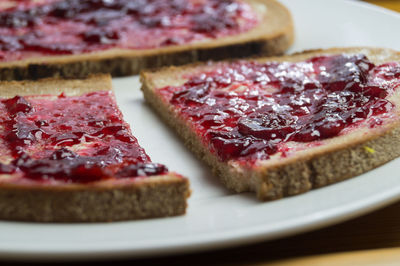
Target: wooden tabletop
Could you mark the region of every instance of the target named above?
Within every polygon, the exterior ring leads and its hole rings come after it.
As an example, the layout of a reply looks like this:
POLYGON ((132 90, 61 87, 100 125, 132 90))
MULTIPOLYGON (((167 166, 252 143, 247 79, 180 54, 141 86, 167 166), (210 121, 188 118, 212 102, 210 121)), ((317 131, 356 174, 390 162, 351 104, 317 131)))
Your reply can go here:
MULTIPOLYGON (((143 266, 150 265, 260 265, 280 265, 284 266, 295 265, 305 266, 314 265, 400 265, 400 202, 383 209, 348 222, 316 231, 284 239, 216 251, 168 257, 136 260, 91 262, 78 263, 74 265, 94 265, 98 266, 107 265, 139 265, 143 266)), ((367 2, 383 6, 400 12, 400 0, 367 0, 367 2)))
POLYGON ((384 7, 389 9, 394 10, 398 12, 400 12, 400 1, 398 0, 364 0, 367 2, 384 7))

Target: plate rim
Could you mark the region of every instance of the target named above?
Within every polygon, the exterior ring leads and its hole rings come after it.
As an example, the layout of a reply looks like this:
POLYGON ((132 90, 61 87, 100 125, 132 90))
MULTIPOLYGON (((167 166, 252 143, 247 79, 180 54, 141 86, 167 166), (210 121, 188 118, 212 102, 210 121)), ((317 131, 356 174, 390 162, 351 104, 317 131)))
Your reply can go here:
POLYGON ((118 247, 114 249, 109 247, 97 247, 92 249, 68 251, 52 251, 52 252, 32 250, 11 250, 5 251, 0 249, 0 258, 18 261, 56 261, 60 260, 65 261, 85 261, 95 259, 103 259, 110 260, 116 258, 145 258, 151 255, 153 258, 171 255, 188 254, 212 250, 217 250, 235 247, 247 244, 254 244, 260 241, 268 241, 316 230, 361 216, 389 205, 400 199, 400 186, 392 189, 391 193, 386 193, 382 196, 377 195, 373 198, 364 198, 357 201, 353 202, 345 208, 339 207, 343 211, 338 215, 337 207, 327 210, 326 214, 322 215, 318 218, 313 218, 309 215, 303 217, 300 224, 296 218, 279 229, 271 232, 260 229, 263 226, 259 226, 251 231, 250 234, 248 230, 236 230, 228 235, 222 236, 214 234, 214 239, 210 240, 208 236, 202 237, 206 239, 188 240, 184 238, 177 243, 167 246, 163 243, 150 249, 146 247, 142 249, 129 247, 118 247))

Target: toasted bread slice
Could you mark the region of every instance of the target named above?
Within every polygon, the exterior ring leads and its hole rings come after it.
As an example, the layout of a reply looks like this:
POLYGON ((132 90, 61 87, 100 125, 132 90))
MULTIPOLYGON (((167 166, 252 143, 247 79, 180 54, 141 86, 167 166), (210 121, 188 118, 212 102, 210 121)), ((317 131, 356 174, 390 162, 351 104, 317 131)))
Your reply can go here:
POLYGON ((244 0, 253 8, 260 22, 250 30, 234 35, 191 42, 186 44, 164 46, 150 49, 120 49, 114 48, 88 53, 68 55, 49 55, 37 56, 16 61, 0 62, 0 79, 9 80, 34 79, 53 76, 71 77, 72 78, 83 77, 93 73, 110 73, 114 76, 122 76, 136 74, 143 69, 169 65, 178 65, 198 61, 203 61, 211 59, 221 59, 235 57, 243 57, 253 55, 274 55, 283 54, 293 42, 293 25, 290 13, 283 5, 274 0, 244 0))
MULTIPOLYGON (((161 92, 168 88, 179 96, 179 89, 173 90, 182 86, 190 79, 196 84, 195 78, 206 79, 204 73, 219 73, 217 68, 232 64, 232 62, 201 64, 164 68, 160 70, 143 72, 141 76, 142 90, 146 100, 160 115, 183 138, 186 145, 201 159, 207 163, 226 186, 236 192, 254 191, 260 200, 270 200, 297 194, 356 176, 379 166, 399 156, 400 152, 400 112, 399 89, 393 91, 387 98, 393 105, 389 115, 381 120, 378 127, 363 121, 344 129, 335 136, 320 140, 299 142, 291 141, 291 145, 286 145, 288 155, 284 155, 284 150, 279 150, 266 158, 258 160, 252 163, 246 163, 246 156, 241 162, 239 158, 220 159, 209 140, 199 128, 195 117, 188 119, 177 106, 171 103, 170 95, 161 92)), ((370 61, 377 65, 392 62, 400 62, 400 53, 389 49, 367 48, 360 48, 335 48, 323 50, 314 50, 281 57, 261 58, 246 61, 255 61, 259 63, 278 62, 302 62, 311 58, 333 55, 341 55, 352 56, 356 54, 366 55, 370 61)), ((192 102, 192 107, 200 113, 205 104, 212 105, 216 102, 209 101, 200 105, 192 102)), ((391 86, 398 86, 400 82, 400 73, 396 73, 397 81, 391 86)), ((285 69, 281 72, 285 78, 285 69)), ((242 84, 242 88, 247 86, 242 84)))
MULTIPOLYGON (((66 179, 60 179, 49 177, 45 175, 33 178, 26 171, 21 177, 21 172, 18 170, 11 174, 0 174, 0 219, 43 222, 103 222, 179 215, 184 214, 187 206, 186 200, 190 193, 188 180, 178 174, 171 172, 147 176, 118 178, 111 177, 96 179, 92 182, 80 182, 78 177, 74 180, 74 173, 66 179)), ((2 100, 18 95, 27 97, 29 103, 33 99, 49 99, 54 102, 54 106, 58 105, 59 95, 63 91, 62 99, 102 92, 108 92, 109 98, 106 104, 110 104, 115 112, 116 117, 120 116, 111 88, 111 79, 109 75, 96 75, 88 78, 79 80, 45 79, 37 81, 5 82, 0 82, 0 93, 2 100)), ((3 150, 0 157, 2 167, 9 164, 16 157, 21 159, 20 155, 11 156, 7 149, 8 144, 4 137, 9 132, 4 132, 6 128, 2 123, 0 144, 3 150)), ((130 139, 130 147, 143 151, 142 155, 147 156, 134 139, 127 124, 122 122, 125 132, 130 139)), ((41 143, 40 138, 25 148, 25 152, 31 153, 33 145, 46 154, 46 148, 41 148, 41 143)), ((32 104, 34 112, 40 109, 40 103, 32 104)), ((67 149, 73 150, 75 146, 66 145, 67 149)), ((86 140, 84 144, 88 145, 95 142, 86 140)), ((126 150, 119 148, 123 157, 126 150)), ((51 113, 47 106, 43 112, 51 113)), ((90 163, 83 162, 83 167, 87 167, 90 163)), ((66 111, 62 114, 68 117, 69 113, 66 111)), ((123 147, 121 143, 114 147, 123 147)), ((1 121, 5 122, 3 114, 1 121)), ((90 106, 81 108, 95 108, 90 106)), ((81 118, 83 123, 88 122, 81 118)), ((47 120, 54 119, 50 116, 47 120)), ((58 143, 58 149, 62 146, 58 143)), ((111 160, 116 156, 111 156, 111 160)))

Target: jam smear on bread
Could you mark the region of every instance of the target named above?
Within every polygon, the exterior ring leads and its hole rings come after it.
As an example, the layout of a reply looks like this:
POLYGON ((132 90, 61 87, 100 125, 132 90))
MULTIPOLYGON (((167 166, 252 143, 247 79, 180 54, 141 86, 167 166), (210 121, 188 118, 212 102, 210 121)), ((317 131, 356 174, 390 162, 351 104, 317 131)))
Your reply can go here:
POLYGON ((11 8, 0 11, 0 60, 9 61, 27 58, 34 56, 76 54, 114 48, 129 49, 146 49, 185 44, 211 38, 217 38, 241 33, 249 30, 257 25, 258 21, 256 14, 248 4, 238 0, 175 0, 169 1, 159 0, 51 0, 40 4, 34 4, 34 1, 24 1, 11 8))
POLYGON ((291 142, 315 144, 326 139, 338 136, 361 123, 366 123, 372 128, 382 124, 382 119, 385 115, 389 116, 395 105, 389 99, 400 83, 400 64, 394 62, 376 66, 363 54, 338 54, 314 57, 303 62, 273 62, 263 63, 252 61, 238 61, 230 63, 218 63, 185 78, 186 82, 180 86, 167 86, 157 91, 163 99, 173 105, 176 111, 193 126, 196 132, 211 149, 223 161, 234 159, 245 162, 254 162, 259 159, 268 159, 272 155, 280 152, 282 156, 286 156, 288 151, 287 143, 291 142))
POLYGON ((111 92, 106 91, 89 93, 79 96, 66 96, 62 93, 58 96, 43 95, 37 96, 16 96, 12 98, 0 100, 0 123, 3 128, 0 135, 2 142, 2 154, 13 158, 10 162, 0 164, 0 174, 15 174, 25 178, 37 180, 52 180, 83 183, 114 178, 126 178, 167 174, 168 170, 164 165, 153 163, 132 135, 128 125, 122 119, 122 115, 118 109, 111 92))

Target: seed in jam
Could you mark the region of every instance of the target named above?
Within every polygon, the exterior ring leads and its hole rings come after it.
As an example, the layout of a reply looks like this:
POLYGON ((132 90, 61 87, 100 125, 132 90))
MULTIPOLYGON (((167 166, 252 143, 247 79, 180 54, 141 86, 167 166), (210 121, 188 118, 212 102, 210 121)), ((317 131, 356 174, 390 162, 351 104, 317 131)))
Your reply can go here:
POLYGON ((25 178, 36 180, 57 180, 67 182, 85 183, 115 178, 124 178, 165 174, 169 171, 164 165, 152 163, 142 148, 138 145, 137 140, 133 137, 127 124, 122 121, 122 114, 118 111, 115 101, 109 92, 96 92, 78 96, 46 97, 24 96, 17 96, 13 98, 0 100, 0 106, 5 114, 0 117, 0 122, 5 130, 1 137, 14 159, 10 164, 0 164, 0 174, 10 174, 15 173, 21 175, 25 178))
POLYGON ((0 60, 7 61, 30 57, 36 55, 73 54, 114 48, 129 49, 146 49, 188 43, 208 38, 214 38, 237 34, 247 31, 256 26, 258 22, 257 17, 249 4, 239 0, 206 0, 202 1, 192 0, 111 0, 58 0, 40 4, 31 3, 28 7, 22 3, 6 10, 0 11, 0 28, 2 32, 0 39, 0 60))
POLYGON ((193 75, 181 87, 167 87, 160 89, 159 93, 177 109, 194 127, 205 143, 210 143, 212 149, 222 160, 237 159, 249 160, 264 159, 277 152, 287 153, 283 144, 290 141, 303 142, 319 141, 340 135, 344 129, 368 120, 372 127, 382 124, 382 120, 376 117, 392 111, 395 105, 386 98, 400 85, 400 63, 390 63, 376 67, 363 53, 353 55, 335 55, 315 57, 303 62, 292 63, 286 62, 276 62, 262 63, 243 61, 215 64, 215 70, 193 75), (384 82, 378 81, 384 78, 384 82))

